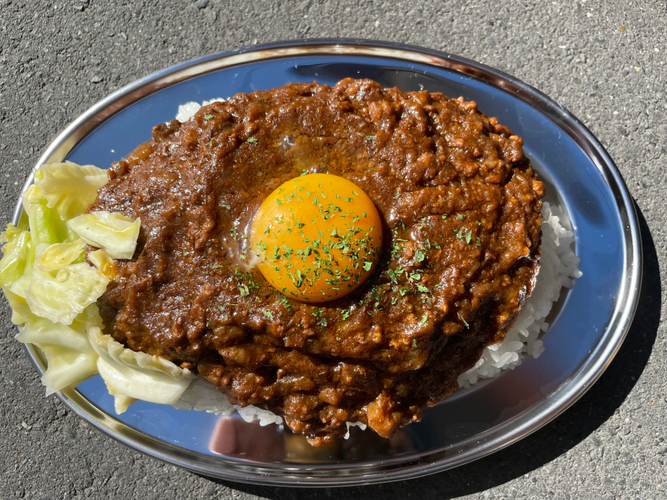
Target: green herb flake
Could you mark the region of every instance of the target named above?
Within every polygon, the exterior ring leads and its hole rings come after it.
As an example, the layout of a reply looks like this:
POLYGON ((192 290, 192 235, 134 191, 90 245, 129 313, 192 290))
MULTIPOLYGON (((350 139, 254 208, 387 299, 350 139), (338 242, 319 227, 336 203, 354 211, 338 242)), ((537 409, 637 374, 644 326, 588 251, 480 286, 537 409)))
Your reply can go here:
POLYGON ((414 337, 413 336, 412 342, 412 346, 413 348, 417 348, 418 344, 417 343, 417 339, 414 337))
POLYGON ((282 298, 279 300, 279 304, 280 303, 283 305, 291 312, 292 310, 291 304, 287 298, 282 298))
POLYGON ((253 137, 249 137, 246 142, 251 144, 255 144, 259 141, 255 138, 253 137))
POLYGON ((204 119, 208 121, 209 120, 214 117, 213 116, 212 114, 208 114, 204 116, 204 119))
POLYGON ((366 136, 366 140, 369 141, 373 141, 375 138, 375 136, 373 135, 368 135, 370 136, 366 136))
POLYGON ((263 313, 264 316, 269 319, 274 319, 273 313, 270 311, 264 310, 263 313))
POLYGON ((230 210, 231 208, 231 206, 227 204, 222 204, 221 207, 227 210, 230 210))
POLYGON ((370 271, 372 267, 372 263, 370 262, 364 262, 363 267, 364 270, 366 271, 370 271))
POLYGON ((428 318, 427 316, 423 316, 419 322, 420 325, 424 325, 427 322, 428 318))

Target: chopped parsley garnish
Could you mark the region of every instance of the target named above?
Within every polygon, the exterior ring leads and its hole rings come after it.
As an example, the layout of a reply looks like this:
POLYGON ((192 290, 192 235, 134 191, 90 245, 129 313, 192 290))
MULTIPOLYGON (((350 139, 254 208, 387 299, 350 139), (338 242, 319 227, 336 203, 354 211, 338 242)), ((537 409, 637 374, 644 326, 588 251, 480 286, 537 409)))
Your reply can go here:
POLYGON ((225 209, 230 210, 231 208, 231 206, 227 204, 221 204, 221 207, 225 209))
POLYGON ((256 138, 252 137, 251 137, 247 139, 246 142, 251 144, 255 144, 259 141, 256 138))
POLYGON ((414 337, 413 336, 412 342, 412 346, 413 348, 417 348, 418 344, 417 346, 417 339, 414 337))
POLYGON ((269 319, 274 319, 273 313, 267 310, 264 310, 263 313, 264 316, 269 319))
POLYGON ((279 304, 280 303, 283 305, 291 312, 292 310, 291 304, 287 298, 282 298, 279 300, 279 304))
POLYGON ((369 141, 373 141, 375 138, 375 136, 373 135, 368 135, 370 136, 366 136, 366 140, 369 141))
POLYGON ((204 119, 208 121, 209 120, 214 117, 213 116, 212 114, 208 114, 204 116, 204 119))

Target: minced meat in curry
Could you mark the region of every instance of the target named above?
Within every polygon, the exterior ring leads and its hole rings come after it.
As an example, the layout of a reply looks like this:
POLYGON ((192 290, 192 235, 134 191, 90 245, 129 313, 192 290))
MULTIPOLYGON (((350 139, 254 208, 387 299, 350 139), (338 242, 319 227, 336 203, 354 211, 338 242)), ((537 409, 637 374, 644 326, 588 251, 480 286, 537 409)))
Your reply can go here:
POLYGON ((423 408, 437 403, 457 388, 457 377, 475 364, 484 347, 503 338, 532 289, 539 264, 542 185, 522 151, 522 138, 477 110, 476 104, 434 93, 384 89, 374 81, 345 79, 333 87, 315 84, 289 84, 276 89, 243 94, 204 107, 188 122, 173 121, 154 127, 153 138, 109 170, 110 179, 89 211, 106 210, 142 220, 142 231, 134 259, 116 262, 116 277, 99 303, 108 333, 131 349, 159 355, 198 372, 237 404, 261 406, 283 416, 288 426, 318 446, 346 433, 346 421, 364 422, 382 436, 390 436, 400 427, 419 419, 423 408), (306 171, 335 174, 350 180, 366 192, 379 211, 383 227, 383 247, 379 263, 368 280, 353 293, 334 301, 310 305, 280 295, 245 258, 249 228, 258 206, 279 184, 306 171))

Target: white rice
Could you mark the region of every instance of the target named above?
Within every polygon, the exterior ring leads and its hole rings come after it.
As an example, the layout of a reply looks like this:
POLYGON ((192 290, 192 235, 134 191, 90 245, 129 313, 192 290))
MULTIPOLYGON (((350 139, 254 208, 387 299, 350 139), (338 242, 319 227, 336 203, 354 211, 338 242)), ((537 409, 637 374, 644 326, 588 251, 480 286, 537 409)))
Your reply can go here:
POLYGON ((282 424, 282 418, 269 411, 251 405, 246 407, 241 407, 231 404, 223 393, 218 390, 211 384, 203 378, 197 377, 189 386, 177 402, 173 406, 178 409, 204 411, 224 416, 229 416, 235 411, 247 422, 251 422, 257 417, 261 426, 269 425, 273 423, 282 424))
MULTIPOLYGON (((579 259, 571 248, 574 241, 573 231, 569 231, 567 218, 558 206, 551 207, 548 202, 544 202, 543 209, 541 266, 534 289, 512 329, 507 334, 503 342, 487 347, 474 367, 458 377, 459 388, 468 388, 483 379, 496 377, 504 370, 513 369, 521 364, 523 357, 530 356, 537 358, 544 350, 544 344, 539 337, 550 328, 545 320, 564 288, 572 288, 575 279, 582 275, 578 268, 579 259)), ((241 407, 231 404, 223 394, 202 378, 194 380, 181 397, 173 406, 179 409, 203 411, 229 417, 235 411, 248 423, 258 418, 261 426, 282 423, 282 418, 269 411, 253 406, 241 407)), ((216 98, 202 103, 189 102, 179 106, 176 119, 182 122, 189 120, 199 109, 202 105, 225 101, 221 98, 216 98)), ((347 422, 349 438, 349 427, 358 426, 365 430, 365 424, 347 422)))
POLYGON ((220 97, 209 100, 202 101, 202 104, 192 101, 178 106, 178 111, 175 118, 182 123, 187 121, 196 114, 197 111, 203 106, 205 106, 214 102, 224 102, 226 99, 220 97))
POLYGON ((515 324, 501 343, 492 345, 484 349, 482 356, 473 368, 459 376, 458 381, 460 387, 469 387, 482 379, 495 377, 503 371, 520 365, 523 357, 530 356, 537 358, 544 350, 543 342, 539 338, 550 326, 545 321, 551 310, 553 305, 559 298, 563 288, 572 288, 575 279, 582 275, 578 268, 579 259, 571 248, 574 238, 573 233, 561 224, 562 213, 559 207, 552 207, 545 201, 543 208, 541 267, 533 290, 515 324))

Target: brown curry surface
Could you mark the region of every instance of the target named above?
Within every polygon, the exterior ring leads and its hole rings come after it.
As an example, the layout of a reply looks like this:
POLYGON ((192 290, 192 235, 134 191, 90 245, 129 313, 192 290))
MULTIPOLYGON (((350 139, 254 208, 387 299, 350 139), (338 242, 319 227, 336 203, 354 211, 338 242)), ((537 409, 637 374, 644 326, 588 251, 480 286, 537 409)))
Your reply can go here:
POLYGON ((152 140, 138 147, 127 159, 111 166, 110 179, 89 211, 106 210, 142 219, 142 231, 134 259, 116 263, 117 276, 99 303, 110 334, 132 349, 158 355, 197 371, 238 405, 257 405, 284 416, 287 425, 317 446, 345 433, 347 420, 365 422, 382 436, 389 436, 456 389, 458 375, 473 366, 486 345, 502 339, 531 291, 539 264, 542 186, 522 152, 523 141, 495 119, 478 112, 475 103, 431 93, 384 89, 374 81, 345 79, 333 87, 315 84, 290 84, 271 90, 237 95, 201 108, 193 119, 181 124, 176 120, 154 127, 152 140), (256 209, 273 189, 304 171, 338 174, 357 184, 371 197, 383 218, 384 244, 382 259, 369 280, 350 296, 313 306, 285 298, 238 256, 246 250, 248 230, 256 209))

